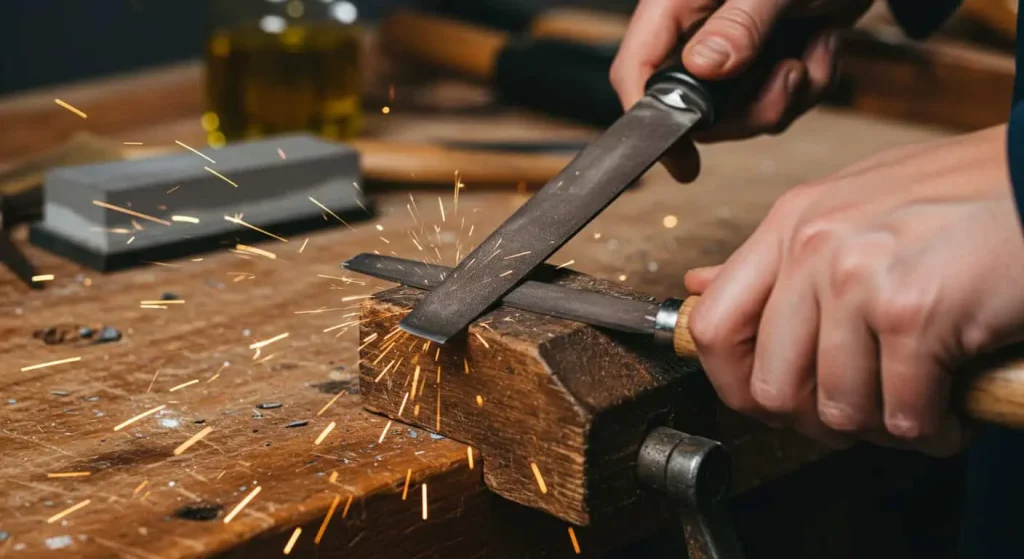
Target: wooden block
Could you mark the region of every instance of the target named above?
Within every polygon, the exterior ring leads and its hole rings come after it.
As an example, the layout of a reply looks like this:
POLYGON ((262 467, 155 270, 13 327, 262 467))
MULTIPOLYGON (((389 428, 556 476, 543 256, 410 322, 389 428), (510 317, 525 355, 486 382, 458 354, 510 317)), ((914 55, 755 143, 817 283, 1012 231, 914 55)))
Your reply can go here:
MULTIPOLYGON (((514 501, 537 508, 580 526, 642 505, 643 497, 634 472, 636 453, 648 429, 658 424, 675 424, 675 417, 685 417, 689 432, 706 433, 715 410, 715 400, 695 363, 680 360, 641 337, 615 336, 581 324, 502 307, 472 326, 466 339, 440 347, 396 330, 398 321, 424 293, 407 287, 383 291, 364 304, 362 314, 361 388, 365 407, 410 424, 421 426, 480 449, 485 480, 491 490, 514 501)), ((640 296, 621 286, 574 273, 565 275, 559 283, 582 289, 597 289, 633 299, 640 296)))

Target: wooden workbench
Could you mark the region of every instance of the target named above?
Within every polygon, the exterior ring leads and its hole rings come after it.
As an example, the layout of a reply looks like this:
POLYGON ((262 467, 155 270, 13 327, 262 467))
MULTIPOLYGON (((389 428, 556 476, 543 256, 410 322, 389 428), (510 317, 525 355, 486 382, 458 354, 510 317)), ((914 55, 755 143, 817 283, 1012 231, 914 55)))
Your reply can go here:
MULTIPOLYGON (((356 366, 357 328, 351 327, 361 297, 385 285, 345 275, 338 264, 356 252, 376 250, 414 258, 421 257, 408 231, 430 240, 445 263, 454 263, 457 239, 466 247, 481 239, 526 199, 512 190, 485 191, 468 184, 454 209, 450 189, 413 191, 415 223, 409 193, 396 190, 370 192, 379 210, 371 221, 259 245, 277 259, 221 252, 104 276, 29 246, 26 251, 42 272, 56 275, 43 292, 31 291, 0 269, 0 557, 124 557, 277 556, 297 526, 304 528, 293 553, 351 557, 566 557, 574 555, 565 524, 488 494, 463 445, 385 421, 360 409, 356 366), (123 340, 99 345, 75 339, 78 326, 119 328, 123 340), (140 308, 140 301, 160 299, 166 292, 186 301, 163 309, 140 308), (51 327, 69 334, 63 343, 48 344, 33 334, 51 327), (205 427, 213 431, 178 457, 172 451, 205 427), (258 486, 261 491, 226 525, 224 517, 258 486), (332 503, 338 504, 318 546, 313 542, 332 503), (166 407, 118 431, 114 426, 158 406, 166 407), (79 361, 25 371, 24 367, 71 358, 79 361), (251 344, 288 333, 255 354, 251 344), (48 519, 84 501, 88 504, 48 524, 48 519), (50 473, 87 472, 88 476, 51 478, 50 473), (314 442, 329 425, 335 425, 319 446, 314 442)), ((820 110, 808 116, 784 136, 704 149, 704 174, 698 183, 681 187, 656 168, 553 258, 558 263, 574 260, 574 268, 663 297, 681 293, 681 276, 689 267, 721 262, 752 230, 780 192, 883 149, 938 136, 939 132, 820 110), (667 214, 679 218, 673 229, 661 225, 667 214)), ((9 159, 46 148, 76 130, 94 128, 117 140, 169 144, 178 139, 200 146, 199 97, 186 83, 197 76, 193 65, 141 76, 136 82, 112 81, 25 96, 0 103, 0 157, 9 159), (151 102, 160 93, 137 84, 174 82, 167 104, 151 102), (85 122, 52 103, 57 96, 90 113, 85 122)), ((479 137, 587 138, 593 131, 509 112, 436 115, 405 113, 399 103, 389 115, 370 118, 369 131, 377 136, 406 139, 465 139, 479 137)), ((576 530, 583 555, 594 555, 623 544, 612 530, 576 530)), ((783 449, 762 447, 736 459, 741 464, 773 459, 783 449)))

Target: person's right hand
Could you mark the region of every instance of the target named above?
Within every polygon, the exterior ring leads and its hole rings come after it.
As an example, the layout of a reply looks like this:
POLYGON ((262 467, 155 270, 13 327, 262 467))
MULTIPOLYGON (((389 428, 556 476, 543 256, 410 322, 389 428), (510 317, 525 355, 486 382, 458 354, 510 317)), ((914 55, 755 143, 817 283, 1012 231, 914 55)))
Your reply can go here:
MULTIPOLYGON (((837 28, 849 26, 861 16, 871 4, 870 0, 708 0, 640 0, 611 68, 611 81, 623 105, 627 109, 643 96, 645 82, 667 59, 682 39, 689 37, 682 55, 682 64, 697 77, 706 80, 719 80, 736 76, 755 60, 776 22, 782 17, 819 17, 828 24, 809 44, 801 59, 779 60, 751 104, 740 112, 724 119, 708 130, 693 136, 700 142, 710 142, 738 139, 785 130, 793 119, 815 105, 830 86, 836 74, 837 28)), ((685 182, 694 179, 699 169, 699 158, 691 141, 687 139, 674 146, 663 161, 676 179, 685 182)))

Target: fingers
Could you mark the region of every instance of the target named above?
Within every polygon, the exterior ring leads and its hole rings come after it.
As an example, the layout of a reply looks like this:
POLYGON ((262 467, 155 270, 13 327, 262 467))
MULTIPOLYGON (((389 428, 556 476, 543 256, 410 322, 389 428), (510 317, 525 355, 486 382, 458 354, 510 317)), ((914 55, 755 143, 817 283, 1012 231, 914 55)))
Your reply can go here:
POLYGON ((689 327, 700 354, 700 360, 711 383, 722 401, 734 410, 763 418, 762 410, 750 394, 750 378, 754 361, 754 342, 763 307, 771 292, 781 260, 776 235, 768 219, 764 225, 723 265, 714 281, 696 304, 690 316, 689 327))
POLYGON ((683 53, 683 64, 700 79, 721 79, 732 76, 744 69, 755 59, 777 18, 788 4, 788 0, 728 0, 713 13, 687 44, 683 53))
POLYGON ((807 110, 819 101, 832 85, 835 78, 839 37, 837 32, 833 29, 825 29, 812 41, 806 50, 803 59, 807 72, 807 86, 804 97, 801 101, 801 110, 807 110))
POLYGON ((823 301, 821 315, 822 328, 819 337, 817 353, 818 379, 817 407, 818 413, 824 424, 839 432, 846 433, 865 434, 883 430, 878 358, 878 343, 857 309, 848 303, 834 301, 823 301))
POLYGON ((697 7, 690 7, 695 3, 679 0, 649 0, 640 2, 633 14, 631 20, 610 70, 610 80, 624 108, 628 109, 643 96, 645 82, 665 60, 669 54, 676 46, 685 21, 691 17, 690 12, 702 9, 703 2, 697 2, 697 7))
POLYGON ((688 293, 696 295, 703 294, 719 274, 723 266, 719 265, 717 266, 711 266, 692 269, 687 272, 684 277, 684 285, 688 293))

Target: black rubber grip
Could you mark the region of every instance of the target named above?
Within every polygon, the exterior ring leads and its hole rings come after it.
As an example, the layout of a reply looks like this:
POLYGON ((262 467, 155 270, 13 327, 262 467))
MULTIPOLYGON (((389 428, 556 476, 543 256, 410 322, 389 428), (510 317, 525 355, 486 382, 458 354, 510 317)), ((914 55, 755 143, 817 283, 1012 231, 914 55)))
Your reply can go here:
POLYGON ((781 21, 776 26, 760 55, 748 69, 735 78, 714 81, 698 79, 682 66, 681 53, 673 58, 674 63, 658 71, 648 80, 646 87, 648 92, 667 85, 677 88, 689 102, 697 104, 704 115, 702 126, 708 126, 751 101, 760 91, 777 63, 788 58, 801 59, 810 42, 826 25, 825 19, 817 18, 795 18, 781 21))

